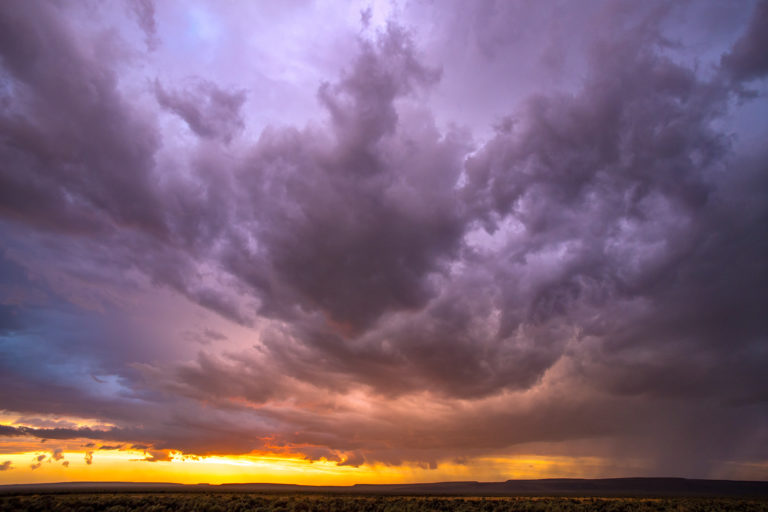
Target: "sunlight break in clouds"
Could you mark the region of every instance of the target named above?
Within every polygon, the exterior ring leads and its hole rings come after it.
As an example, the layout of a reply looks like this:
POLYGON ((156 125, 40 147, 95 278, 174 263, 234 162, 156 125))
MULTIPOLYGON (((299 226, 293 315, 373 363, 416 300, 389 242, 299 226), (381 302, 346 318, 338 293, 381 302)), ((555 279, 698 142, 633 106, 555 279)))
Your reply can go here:
POLYGON ((0 10, 0 483, 83 480, 339 484, 553 477, 667 476, 768 479, 767 328, 763 309, 768 300, 768 201, 767 2, 453 2, 232 2, 63 2, 10 0, 0 10))

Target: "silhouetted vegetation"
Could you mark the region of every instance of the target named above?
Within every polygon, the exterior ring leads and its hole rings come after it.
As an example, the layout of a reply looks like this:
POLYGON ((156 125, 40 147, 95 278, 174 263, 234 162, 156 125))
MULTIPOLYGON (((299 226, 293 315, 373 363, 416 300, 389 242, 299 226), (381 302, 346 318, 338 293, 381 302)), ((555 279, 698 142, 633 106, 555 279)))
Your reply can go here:
POLYGON ((0 496, 0 512, 37 512, 60 511, 95 512, 99 511, 114 512, 142 511, 147 512, 303 511, 337 512, 356 511, 384 512, 391 511, 455 511, 470 512, 519 511, 523 512, 598 511, 604 512, 635 511, 661 512, 670 511, 714 512, 723 511, 768 511, 768 502, 744 499, 680 498, 651 499, 645 498, 484 497, 380 496, 352 496, 289 494, 190 493, 182 494, 44 494, 0 496))

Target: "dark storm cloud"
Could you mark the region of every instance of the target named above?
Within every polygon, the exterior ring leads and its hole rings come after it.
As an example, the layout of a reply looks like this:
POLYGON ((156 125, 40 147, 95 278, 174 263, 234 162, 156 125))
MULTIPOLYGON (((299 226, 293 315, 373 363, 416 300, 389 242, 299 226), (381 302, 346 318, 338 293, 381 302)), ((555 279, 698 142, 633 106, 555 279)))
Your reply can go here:
MULTIPOLYGON (((59 440, 84 438, 93 439, 113 439, 115 436, 115 431, 101 431, 88 428, 69 429, 63 428, 38 428, 21 426, 16 427, 0 425, 0 435, 9 437, 28 436, 44 439, 55 439, 59 440)), ((61 450, 59 450, 57 456, 61 457, 61 450)))
MULTIPOLYGON (((579 94, 532 97, 521 111, 466 163, 467 181, 460 191, 451 173, 440 196, 432 197, 431 208, 446 206, 442 218, 456 218, 445 242, 420 239, 435 255, 465 267, 451 276, 446 267, 432 267, 431 292, 418 301, 382 300, 383 292, 398 282, 399 267, 387 269, 387 262, 404 261, 416 277, 429 268, 407 263, 422 250, 420 244, 400 245, 394 240, 420 225, 379 225, 381 215, 372 215, 362 228, 354 228, 356 199, 370 190, 379 195, 364 211, 373 211, 391 196, 374 187, 336 196, 337 192, 383 173, 395 177, 398 169, 381 168, 364 134, 380 137, 409 128, 395 122, 389 107, 365 108, 368 118, 381 120, 355 132, 364 158, 355 157, 354 174, 345 167, 322 169, 312 154, 292 157, 311 144, 308 133, 292 132, 262 138, 256 157, 266 154, 265 138, 271 137, 270 162, 280 161, 278 187, 270 188, 272 198, 282 193, 281 209, 267 218, 280 237, 257 231, 263 258, 252 260, 251 269, 261 269, 305 258, 274 277, 246 273, 244 242, 232 269, 260 289, 269 291, 266 307, 290 285, 288 302, 324 312, 341 325, 305 320, 265 341, 270 357, 296 378, 341 391, 363 382, 385 396, 426 389, 448 397, 475 397, 534 386, 555 362, 567 356, 576 362, 575 374, 608 394, 724 400, 731 405, 764 401, 762 367, 766 326, 758 307, 766 301, 765 241, 764 156, 751 163, 732 158, 727 136, 712 127, 730 97, 716 76, 709 82, 662 53, 664 42, 641 24, 628 36, 596 42, 591 52, 590 72, 579 94), (505 221, 517 226, 501 250, 489 254, 465 243, 468 228, 497 233, 505 221), (341 265, 346 255, 366 254, 373 267, 341 265), (355 243, 369 229, 372 237, 388 236, 386 246, 355 243), (374 289, 364 278, 373 268, 389 279, 374 289), (292 169, 302 169, 302 182, 282 182, 292 169), (345 172, 345 183, 323 186, 335 172, 345 172), (346 289, 355 290, 354 310, 344 301, 346 289), (350 332, 342 323, 357 318, 350 332), (378 295, 358 294, 367 287, 378 295), (377 247, 369 256, 363 247, 377 247)), ((223 371, 201 360, 197 370, 186 374, 185 383, 205 389, 209 377, 221 393, 248 398, 228 375, 247 372, 223 371)), ((588 424, 582 433, 557 429, 543 433, 537 421, 530 428, 542 437, 500 436, 499 447, 524 442, 606 434, 598 424, 588 424)), ((347 79, 339 87, 361 87, 365 92, 347 92, 352 99, 395 88, 347 79)), ((682 445, 688 450, 715 439, 719 429, 682 445)), ((321 436, 312 440, 347 449, 347 443, 321 436)), ((318 432, 345 429, 337 424, 309 429, 318 432)), ((260 175, 259 183, 272 185, 276 177, 260 175)), ((596 418, 608 409, 591 403, 596 418)), ((258 168, 269 168, 262 156, 258 168)), ((283 308, 277 316, 292 318, 283 308)), ((257 391, 256 402, 268 396, 257 391)), ((396 211, 386 215, 396 223, 396 211)))
MULTIPOLYGON (((225 420, 216 413, 207 419, 177 413, 173 421, 165 424, 156 417, 150 426, 138 424, 124 428, 95 429, 86 427, 74 428, 36 428, 32 427, 0 425, 0 437, 16 438, 21 437, 60 441, 84 439, 123 443, 118 446, 104 446, 98 449, 127 449, 167 453, 171 449, 199 455, 222 454, 245 454, 258 449, 266 449, 265 438, 272 433, 266 429, 225 420), (135 442, 141 440, 141 445, 135 442)), ((138 416, 144 422, 150 418, 138 416)))
MULTIPOLYGON (((344 194, 345 202, 333 200, 337 189, 361 182, 353 173, 338 187, 307 186, 306 196, 294 196, 281 180, 291 172, 280 167, 281 212, 271 216, 269 226, 281 237, 257 236, 268 258, 251 262, 254 271, 304 258, 275 277, 246 275, 246 263, 238 259, 235 271, 264 289, 295 284, 290 302, 311 299, 307 307, 327 313, 340 327, 294 321, 292 329, 266 341, 272 357, 284 365, 288 374, 333 387, 344 381, 365 384, 386 395, 426 389, 458 397, 484 396, 501 390, 530 388, 563 354, 568 339, 595 335, 611 346, 623 346, 615 330, 635 319, 632 307, 610 321, 602 316, 617 302, 659 304, 643 314, 643 325, 655 325, 648 317, 668 318, 667 347, 680 343, 681 355, 695 347, 704 347, 713 361, 722 357, 723 341, 737 335, 741 343, 754 343, 764 329, 754 306, 763 298, 765 273, 758 257, 764 251, 755 236, 763 222, 763 206, 753 204, 749 214, 720 191, 727 168, 728 139, 711 127, 730 96, 716 81, 700 81, 693 71, 660 54, 660 41, 641 23, 631 37, 597 42, 592 49, 590 73, 580 94, 532 97, 520 114, 467 162, 467 184, 459 191, 449 179, 440 196, 431 196, 430 209, 444 208, 441 219, 456 219, 445 240, 426 238, 440 232, 435 226, 401 222, 395 211, 370 216, 362 227, 355 227, 357 193, 344 194), (385 301, 398 284, 400 268, 411 271, 410 287, 420 284, 422 251, 457 262, 466 268, 449 277, 446 267, 432 267, 431 292, 415 302, 385 301), (465 245, 465 231, 471 227, 495 232, 503 220, 516 222, 521 231, 491 256, 465 245), (707 271, 697 265, 708 265, 711 273, 735 256, 745 261, 721 287, 702 290, 699 281, 707 271), (735 244, 727 223, 740 219, 746 245, 735 244), (696 315, 707 303, 711 324, 703 329, 696 315), (758 280, 752 296, 742 293, 740 280, 758 280), (365 267, 340 263, 363 255, 365 267), (368 273, 382 276, 381 282, 366 280, 368 273), (343 330, 347 322, 366 332, 343 330), (399 236, 409 236, 414 243, 397 243, 399 236), (326 224, 309 223, 319 218, 331 218, 326 224), (742 312, 727 322, 734 308, 742 312), (406 265, 387 268, 388 263, 402 262, 406 265), (744 308, 732 305, 737 296, 744 308)), ((342 170, 315 170, 313 161, 294 164, 306 182, 342 170)), ((657 344, 662 332, 648 332, 639 326, 632 331, 643 346, 657 344)), ((297 153, 277 144, 269 148, 283 157, 297 153)), ((368 79, 364 90, 392 91, 368 79)), ((739 169, 743 180, 754 181, 751 169, 739 169)), ((376 212, 382 198, 359 210, 376 212)), ((365 73, 388 83, 392 78, 380 73, 365 73)), ((294 133, 295 149, 301 147, 302 137, 294 133)), ((758 179, 751 190, 764 190, 758 179)), ((418 178, 419 167, 407 170, 418 178)), ((745 389, 752 380, 743 374, 745 389)), ((671 358, 670 367, 684 362, 671 358)), ((392 177, 398 170, 383 170, 392 177)))
POLYGON ((217 139, 226 143, 230 142, 234 136, 244 128, 244 123, 240 111, 246 100, 246 91, 227 91, 206 80, 198 79, 189 88, 182 90, 167 90, 156 80, 155 85, 155 94, 159 104, 164 108, 182 118, 193 132, 203 138, 217 139))
POLYGON ((19 315, 18 308, 0 305, 0 333, 4 334, 11 333, 20 329, 23 325, 19 319, 19 315))
POLYGON ((764 263, 768 249, 763 234, 768 215, 768 206, 762 198, 767 187, 765 154, 756 161, 740 161, 739 178, 718 176, 717 190, 712 193, 709 207, 699 216, 695 231, 691 229, 690 240, 682 241, 681 252, 634 287, 647 304, 621 322, 605 322, 599 329, 610 329, 601 354, 592 353, 584 360, 587 366, 601 366, 602 370, 593 376, 597 385, 625 393, 650 394, 656 396, 715 396, 732 403, 758 403, 767 399, 761 367, 763 363, 767 324, 759 306, 767 300, 768 278, 764 263))
POLYGON ((160 204, 153 187, 152 169, 157 140, 155 128, 126 103, 116 90, 117 78, 113 71, 77 42, 70 28, 61 19, 58 7, 48 3, 32 4, 4 4, 0 11, 0 51, 4 85, 1 102, 0 140, 0 206, 3 216, 45 229, 72 232, 101 232, 110 222, 129 227, 137 227, 159 234, 165 231, 160 204))
MULTIPOLYGON (((55 377, 42 375, 32 376, 22 373, 18 373, 4 363, 1 367, 4 372, 0 382, 6 391, 1 403, 3 409, 32 414, 49 412, 55 414, 64 416, 73 415, 83 417, 108 417, 121 421, 131 421, 138 409, 135 404, 112 397, 96 396, 81 389, 77 386, 63 384, 55 377)), ((3 358, 9 359, 4 352, 3 358)))
POLYGON ((721 62, 724 68, 729 71, 736 80, 749 80, 759 78, 768 74, 768 54, 765 50, 768 45, 768 1, 762 0, 756 5, 748 28, 735 44, 730 52, 724 55, 721 62))
POLYGON ((395 101, 417 87, 432 84, 439 73, 422 65, 415 57, 410 36, 392 24, 375 44, 363 43, 355 64, 338 83, 322 85, 319 95, 331 114, 331 136, 313 130, 269 129, 263 133, 238 178, 241 229, 233 232, 223 259, 227 269, 262 296, 264 313, 291 318, 298 307, 323 313, 330 321, 351 332, 360 332, 387 311, 419 308, 434 294, 427 277, 442 270, 459 248, 465 222, 455 189, 466 144, 458 133, 440 134, 427 114, 414 111, 409 124, 399 122, 395 101))
MULTIPOLYGON (((30 303, 1 303, 0 408, 21 413, 73 415, 118 424, 112 430, 0 426, 2 435, 58 439, 87 438, 146 445, 149 460, 163 460, 171 449, 200 454, 300 448, 308 458, 324 457, 350 466, 374 461, 435 463, 439 457, 487 453, 526 443, 603 438, 656 439, 659 466, 694 472, 712 459, 745 458, 765 438, 766 340, 768 184, 765 154, 737 154, 725 121, 739 82, 764 75, 759 49, 767 2, 761 2, 749 26, 711 74, 702 73, 658 30, 669 9, 610 4, 600 19, 609 29, 591 38, 581 82, 572 89, 533 95, 506 113, 489 140, 475 143, 465 129, 439 127, 426 105, 426 95, 440 84, 441 70, 425 62, 410 32, 392 22, 372 40, 358 39, 354 58, 336 80, 319 85, 317 98, 329 117, 322 124, 266 127, 256 141, 244 141, 246 91, 226 90, 203 78, 181 86, 157 79, 148 91, 165 111, 180 117, 197 136, 182 152, 162 138, 156 114, 122 96, 114 61, 90 53, 66 24, 63 8, 44 3, 0 8, 0 49, 4 85, 0 102, 0 230, 26 242, 27 258, 61 266, 79 261, 77 286, 103 285, 120 293, 129 289, 128 281, 103 277, 132 270, 241 325, 259 327, 249 350, 222 348, 233 336, 184 324, 186 338, 206 343, 196 356, 158 362, 152 341, 129 338, 113 320, 116 313, 96 295, 103 317, 71 315, 78 322, 54 324, 64 292, 47 293, 49 316, 34 317, 30 303), (83 371, 87 387, 56 366, 70 351, 93 358, 99 372, 83 371), (378 405, 365 415, 344 400, 357 392, 378 405), (680 441, 681 424, 698 432, 680 441), (92 327, 87 334, 72 326, 81 323, 92 327)), ((478 26, 491 25, 478 50, 489 63, 520 38, 497 37, 496 30, 525 8, 477 13, 478 26)), ((151 2, 131 3, 148 38, 158 32, 151 2)), ((641 456, 651 442, 623 449, 641 456)))
POLYGON ((225 354, 222 358, 207 354, 201 353, 193 363, 178 367, 173 374, 169 375, 164 371, 149 367, 145 368, 145 377, 176 394, 204 401, 219 401, 219 406, 225 406, 226 399, 241 399, 253 404, 262 404, 269 400, 277 397, 286 398, 290 395, 290 388, 286 389, 285 377, 273 368, 260 362, 255 358, 238 356, 234 358, 225 354))

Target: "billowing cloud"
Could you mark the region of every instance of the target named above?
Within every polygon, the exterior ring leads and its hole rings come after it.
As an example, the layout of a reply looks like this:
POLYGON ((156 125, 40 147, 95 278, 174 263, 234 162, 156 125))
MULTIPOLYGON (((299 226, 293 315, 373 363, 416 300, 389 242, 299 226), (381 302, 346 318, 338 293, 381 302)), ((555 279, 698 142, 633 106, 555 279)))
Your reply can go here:
POLYGON ((126 102, 116 90, 117 76, 76 43, 69 27, 59 21, 55 7, 44 4, 37 6, 16 6, 2 10, 3 39, 0 43, 5 81, 3 108, 3 205, 4 217, 51 229, 81 232, 103 228, 105 220, 98 212, 108 215, 112 221, 162 231, 162 222, 149 176, 155 144, 153 129, 126 102), (34 25, 41 30, 27 30, 34 25), (79 129, 71 129, 74 122, 79 129))
POLYGON ((220 89, 214 84, 205 80, 196 80, 189 89, 178 91, 167 91, 159 82, 155 82, 155 95, 160 106, 183 119, 192 131, 200 137, 219 139, 225 143, 230 141, 244 126, 240 110, 247 99, 244 91, 236 91, 230 92, 220 89))
MULTIPOLYGON (((274 41, 238 37, 241 20, 228 10, 193 9, 181 17, 173 4, 127 3, 135 18, 116 22, 109 11, 83 19, 75 6, 43 3, 0 8, 0 232, 7 241, 0 256, 0 377, 0 408, 16 416, 0 428, 2 438, 85 442, 87 466, 96 448, 141 450, 145 461, 169 461, 173 451, 193 455, 267 453, 320 458, 345 466, 413 463, 429 469, 450 460, 519 452, 598 456, 639 462, 632 469, 648 475, 727 476, 727 464, 767 461, 765 350, 768 332, 761 306, 768 301, 765 230, 768 219, 768 155, 760 143, 768 127, 749 110, 766 111, 762 54, 766 1, 735 13, 707 1, 696 5, 594 3, 565 29, 558 9, 501 2, 455 6, 425 25, 427 6, 407 6, 391 16, 355 8, 349 27, 340 12, 326 14, 339 30, 306 56, 297 39, 279 59, 270 57, 274 41), (264 89, 317 105, 303 120, 265 117, 274 99, 264 89), (221 68, 219 74, 188 62, 192 50, 221 68)), ((280 8, 270 13, 288 37, 310 19, 284 15, 280 8)))

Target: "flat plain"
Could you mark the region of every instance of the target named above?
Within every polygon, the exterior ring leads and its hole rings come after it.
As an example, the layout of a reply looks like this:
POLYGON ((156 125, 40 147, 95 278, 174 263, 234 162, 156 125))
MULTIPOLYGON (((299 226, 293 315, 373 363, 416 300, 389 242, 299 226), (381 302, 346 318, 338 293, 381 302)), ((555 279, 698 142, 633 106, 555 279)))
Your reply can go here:
POLYGON ((98 511, 119 512, 144 511, 148 512, 303 511, 344 512, 349 511, 466 511, 535 511, 539 512, 624 511, 678 511, 714 512, 725 511, 768 511, 768 501, 755 499, 686 497, 662 498, 600 497, 531 497, 423 496, 347 495, 291 493, 188 493, 121 493, 25 494, 0 496, 0 512, 34 512, 61 511, 94 512, 98 511))

